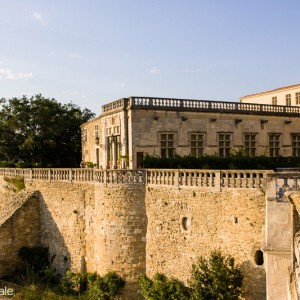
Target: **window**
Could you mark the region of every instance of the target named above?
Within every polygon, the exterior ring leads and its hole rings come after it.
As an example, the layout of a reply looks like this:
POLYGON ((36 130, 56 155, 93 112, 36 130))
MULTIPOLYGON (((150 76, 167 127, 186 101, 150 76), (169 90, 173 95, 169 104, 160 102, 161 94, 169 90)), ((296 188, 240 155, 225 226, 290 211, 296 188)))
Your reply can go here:
POLYGON ((219 135, 219 155, 222 157, 226 157, 230 155, 231 143, 231 134, 226 133, 222 133, 220 134, 219 135))
POLYGON ((84 127, 83 132, 82 141, 85 142, 87 142, 87 129, 85 128, 84 127))
POLYGON ((95 138, 99 137, 98 136, 98 125, 95 125, 94 129, 95 133, 95 138))
POLYGON ((88 161, 88 150, 85 150, 83 157, 83 159, 84 161, 88 161))
POLYGON ((96 145, 99 145, 99 136, 98 129, 98 125, 95 125, 94 128, 95 141, 96 145))
POLYGON ((292 137, 292 156, 295 156, 300 157, 300 134, 293 134, 292 137))
POLYGON ((300 104, 300 92, 296 92, 295 95, 296 104, 300 104))
POLYGON ((204 143, 204 134, 200 133, 192 133, 191 136, 191 155, 197 158, 203 155, 204 143))
POLYGON ((273 97, 272 98, 272 105, 277 105, 277 96, 273 97))
POLYGON ((279 156, 280 142, 280 134, 269 134, 269 156, 271 157, 275 157, 279 156))
POLYGON ((252 133, 248 133, 244 135, 244 142, 245 154, 248 156, 255 156, 256 146, 256 134, 252 133))
POLYGON ((286 106, 291 106, 291 94, 286 94, 286 106))
POLYGON ((166 158, 173 157, 175 151, 174 144, 174 134, 165 133, 160 135, 161 156, 161 157, 166 158))

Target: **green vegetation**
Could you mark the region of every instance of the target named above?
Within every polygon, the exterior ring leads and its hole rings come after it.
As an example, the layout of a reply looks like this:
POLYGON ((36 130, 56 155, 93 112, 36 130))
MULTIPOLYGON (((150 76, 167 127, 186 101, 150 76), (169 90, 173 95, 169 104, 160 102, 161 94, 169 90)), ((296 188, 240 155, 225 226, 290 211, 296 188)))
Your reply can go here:
POLYGON ((13 178, 8 177, 4 177, 4 180, 8 183, 9 183, 8 189, 12 189, 15 192, 21 191, 21 190, 25 189, 25 185, 24 178, 20 176, 16 176, 18 177, 11 177, 13 178))
POLYGON ((0 99, 0 167, 78 167, 81 159, 81 136, 80 125, 94 116, 88 109, 81 109, 72 103, 64 104, 59 103, 54 99, 47 99, 40 95, 29 98, 23 96, 22 98, 0 99))
MULTIPOLYGON (((63 278, 59 277, 55 271, 51 267, 53 256, 50 260, 48 248, 40 246, 35 247, 24 247, 20 249, 18 253, 23 262, 23 266, 10 278, 5 278, 7 281, 23 286, 23 288, 15 288, 16 294, 15 299, 29 300, 68 299, 97 300, 112 300, 120 293, 126 282, 114 272, 108 272, 105 276, 101 277, 96 273, 79 273, 67 272, 67 276, 63 278)), ((240 266, 235 264, 234 258, 229 255, 225 256, 219 251, 212 251, 208 260, 201 256, 198 260, 192 267, 191 272, 191 276, 188 287, 178 280, 174 278, 167 279, 164 275, 158 273, 151 279, 146 276, 141 276, 139 280, 140 292, 146 300, 186 300, 190 299, 195 300, 238 300, 242 292, 241 288, 243 280, 243 276, 240 269, 240 266)))
POLYGON ((196 300, 204 300, 208 299, 213 300, 237 300, 242 292, 241 288, 243 280, 243 276, 239 266, 235 264, 234 258, 230 256, 224 256, 218 251, 213 251, 208 260, 202 257, 200 257, 196 264, 192 265, 191 278, 189 283, 191 291, 191 299, 196 300))
POLYGON ((242 290, 241 289, 243 278, 239 265, 235 265, 234 259, 230 256, 223 256, 220 251, 213 251, 208 259, 201 257, 198 259, 197 263, 192 266, 191 274, 191 278, 189 282, 189 288, 175 278, 168 279, 163 275, 157 273, 152 280, 145 276, 140 277, 139 281, 139 285, 141 289, 141 293, 145 298, 147 300, 183 300, 187 299, 200 300, 237 300, 241 294, 242 290))
POLYGON ((103 278, 96 273, 76 273, 68 272, 66 278, 62 279, 60 285, 65 295, 84 295, 80 299, 95 300, 105 300, 114 299, 115 296, 118 295, 125 284, 125 281, 114 272, 108 272, 103 278))
POLYGON ((19 249, 18 254, 23 263, 19 270, 17 270, 13 276, 3 279, 5 280, 23 287, 24 288, 15 288, 16 294, 14 299, 31 300, 70 299, 93 300, 110 300, 120 293, 126 282, 114 272, 110 272, 102 277, 95 273, 79 273, 67 272, 67 277, 61 278, 51 266, 54 256, 50 259, 48 247, 36 246, 34 247, 23 247, 19 249))
POLYGON ((175 278, 168 279, 163 275, 158 273, 154 275, 153 280, 145 276, 140 277, 139 281, 139 285, 141 289, 141 293, 146 300, 162 300, 160 299, 169 300, 186 300, 190 299, 189 290, 184 284, 175 278))
POLYGON ((85 161, 87 162, 84 162, 85 168, 93 168, 98 165, 94 163, 89 161, 85 161))
POLYGON ((221 169, 226 170, 226 169, 255 170, 276 170, 276 168, 300 168, 300 157, 270 157, 260 156, 254 157, 246 156, 241 153, 237 153, 229 156, 230 157, 220 157, 216 155, 205 155, 198 158, 191 156, 183 156, 175 155, 174 157, 166 158, 162 158, 159 156, 146 154, 144 160, 144 168, 168 168, 173 169, 177 168, 190 169, 221 169))

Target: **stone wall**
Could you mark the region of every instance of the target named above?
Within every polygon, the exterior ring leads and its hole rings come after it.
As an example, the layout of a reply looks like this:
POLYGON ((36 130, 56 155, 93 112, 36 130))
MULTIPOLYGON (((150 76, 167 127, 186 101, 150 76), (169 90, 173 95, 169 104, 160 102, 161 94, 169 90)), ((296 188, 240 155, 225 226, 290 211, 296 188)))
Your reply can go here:
MULTIPOLYGON (((36 236, 42 236, 34 242, 49 246, 50 254, 54 259, 53 264, 59 273, 63 274, 69 269, 76 272, 85 271, 96 271, 102 275, 111 270, 115 271, 125 278, 127 283, 122 299, 139 299, 137 281, 140 275, 146 273, 151 276, 157 272, 161 272, 187 282, 192 264, 201 255, 207 255, 212 250, 219 249, 223 252, 232 255, 242 266, 245 276, 245 299, 265 299, 265 274, 263 266, 256 266, 254 262, 254 254, 256 250, 261 249, 263 241, 263 228, 265 220, 265 199, 261 190, 252 188, 222 189, 224 190, 200 187, 183 187, 179 189, 173 186, 145 185, 141 183, 121 184, 86 183, 37 180, 26 180, 27 193, 38 190, 38 202, 26 202, 27 207, 32 209, 22 224, 24 229, 29 224, 40 224, 40 231, 36 231, 36 236), (32 223, 33 211, 39 211, 40 221, 32 223)), ((2 227, 3 232, 8 236, 8 227, 2 227)), ((17 229, 18 224, 13 223, 9 224, 17 229)))
POLYGON ((291 268, 290 269, 289 276, 286 277, 290 280, 289 284, 290 292, 290 296, 289 300, 298 300, 300 296, 300 238, 300 195, 299 191, 297 192, 292 192, 288 197, 292 205, 292 213, 291 211, 292 219, 292 238, 293 236, 292 243, 290 261, 291 268))
POLYGON ((40 194, 41 233, 41 242, 44 246, 48 246, 50 255, 53 259, 53 265, 60 274, 64 275, 67 270, 70 269, 75 272, 85 271, 89 268, 89 271, 94 271, 94 249, 93 245, 94 235, 93 219, 94 215, 94 185, 88 183, 84 184, 64 182, 51 182, 37 180, 26 183, 28 190, 39 190, 40 194))
POLYGON ((146 195, 146 205, 148 221, 146 250, 147 256, 147 274, 151 276, 158 272, 164 273, 168 276, 174 276, 186 282, 189 278, 191 266, 200 255, 207 255, 213 250, 219 250, 236 258, 237 262, 241 264, 245 275, 245 299, 265 299, 265 275, 264 268, 255 264, 254 259, 254 254, 257 249, 261 249, 263 240, 263 233, 262 228, 265 221, 265 202, 263 193, 259 190, 251 189, 226 190, 219 192, 209 190, 187 189, 177 190, 173 188, 155 187, 148 187, 146 195))
POLYGON ((8 193, 2 190, 0 194, 1 211, 0 222, 0 276, 8 275, 21 266, 21 260, 18 255, 18 250, 23 247, 32 247, 40 244, 40 221, 39 200, 38 193, 24 192, 18 194, 8 193))

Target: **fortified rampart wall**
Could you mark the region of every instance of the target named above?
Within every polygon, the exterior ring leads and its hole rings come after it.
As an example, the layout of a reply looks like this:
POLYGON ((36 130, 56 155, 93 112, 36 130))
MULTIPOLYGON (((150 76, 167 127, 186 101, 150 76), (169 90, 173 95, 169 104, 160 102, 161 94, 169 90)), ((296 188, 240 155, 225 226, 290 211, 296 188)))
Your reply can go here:
POLYGON ((27 191, 39 191, 39 207, 41 243, 49 248, 51 256, 55 255, 53 262, 55 268, 62 274, 68 269, 75 271, 96 271, 102 275, 112 269, 123 276, 127 282, 123 299, 139 299, 137 281, 138 277, 143 274, 152 275, 158 271, 187 282, 192 264, 201 255, 206 255, 212 250, 218 249, 235 257, 242 266, 245 276, 245 299, 265 299, 265 266, 256 266, 254 258, 255 252, 263 247, 263 229, 265 222, 265 184, 267 172, 249 171, 179 170, 134 170, 126 171, 88 170, 52 170, 48 169, 24 170, 0 169, 0 178, 6 176, 12 177, 18 175, 24 176, 27 191))

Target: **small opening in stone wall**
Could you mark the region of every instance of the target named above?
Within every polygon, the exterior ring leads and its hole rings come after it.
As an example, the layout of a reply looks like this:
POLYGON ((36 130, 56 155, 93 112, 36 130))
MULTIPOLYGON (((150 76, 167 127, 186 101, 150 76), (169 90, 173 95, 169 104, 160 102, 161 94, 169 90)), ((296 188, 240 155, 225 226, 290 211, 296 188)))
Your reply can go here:
POLYGON ((234 223, 234 224, 238 224, 239 220, 238 221, 238 217, 234 217, 234 221, 233 219, 234 223))
POLYGON ((264 260, 263 251, 259 250, 258 249, 255 253, 254 258, 254 262, 255 260, 256 265, 260 266, 264 264, 264 260))
POLYGON ((190 222, 189 218, 185 216, 186 217, 182 217, 181 224, 183 229, 186 231, 188 230, 190 226, 190 222))

